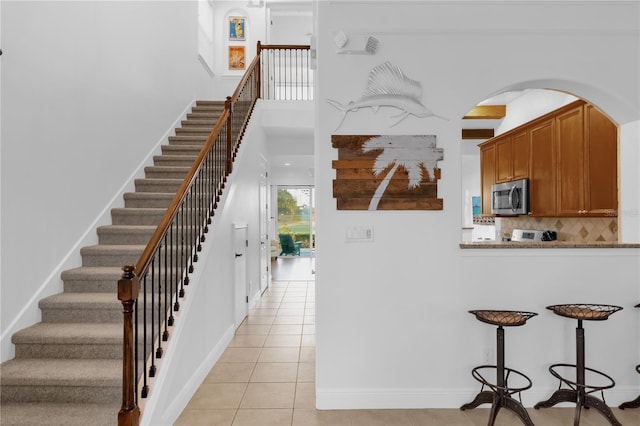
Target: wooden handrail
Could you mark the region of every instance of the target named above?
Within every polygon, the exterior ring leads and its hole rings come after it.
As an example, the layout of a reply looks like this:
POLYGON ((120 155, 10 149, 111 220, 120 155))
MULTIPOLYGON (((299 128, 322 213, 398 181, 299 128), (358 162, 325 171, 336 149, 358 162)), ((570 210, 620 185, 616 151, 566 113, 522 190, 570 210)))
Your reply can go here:
POLYGON ((202 165, 204 158, 211 148, 215 140, 215 136, 219 134, 222 127, 230 115, 229 111, 225 105, 225 109, 207 139, 203 147, 176 193, 166 212, 136 264, 134 272, 137 276, 143 275, 148 270, 153 253, 156 252, 172 221, 175 217, 179 207, 184 200, 187 194, 187 190, 193 182, 198 171, 202 165))
POLYGON ((123 384, 122 405, 118 415, 118 426, 138 426, 141 412, 137 403, 138 375, 143 377, 142 397, 146 397, 148 390, 146 383, 147 374, 146 370, 147 356, 151 363, 147 377, 155 376, 153 344, 159 344, 154 357, 161 358, 163 351, 159 342, 168 339, 167 326, 173 325, 173 315, 164 318, 165 332, 161 333, 162 321, 161 317, 179 309, 177 298, 184 296, 184 289, 177 290, 178 284, 188 285, 188 274, 193 272, 193 262, 197 262, 197 252, 204 237, 228 175, 232 170, 234 160, 256 101, 261 97, 261 52, 270 49, 309 49, 309 46, 282 45, 262 45, 258 41, 258 52, 240 81, 232 96, 228 97, 222 112, 136 264, 123 266, 123 276, 118 282, 118 298, 123 306, 123 384), (147 326, 148 316, 151 320, 151 350, 146 353, 147 326), (216 142, 225 144, 224 159, 220 157, 216 142), (148 291, 151 299, 150 316, 147 310, 147 295, 148 291), (158 318, 157 330, 153 328, 156 314, 158 318), (141 346, 138 341, 140 332, 144 340, 141 346), (149 292, 146 285, 148 276, 151 283, 149 292), (160 265, 155 264, 160 262, 163 254, 165 263, 160 265), (207 211, 206 221, 202 215, 203 209, 207 211), (154 296, 157 296, 157 312, 154 303, 154 296), (142 373, 138 372, 138 364, 142 364, 142 373), (143 346, 141 357, 137 350, 143 346), (143 299, 138 303, 139 293, 143 299), (142 333, 138 328, 142 322, 142 333), (165 300, 162 306, 163 290, 165 300), (171 288, 170 296, 167 287, 171 288))

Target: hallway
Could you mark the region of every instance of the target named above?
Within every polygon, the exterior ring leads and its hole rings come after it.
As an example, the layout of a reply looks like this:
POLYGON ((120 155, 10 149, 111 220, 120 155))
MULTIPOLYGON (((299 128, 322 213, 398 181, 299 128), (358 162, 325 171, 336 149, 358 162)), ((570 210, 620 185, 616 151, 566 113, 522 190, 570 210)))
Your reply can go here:
MULTIPOLYGON (((260 301, 238 329, 231 343, 213 368, 176 422, 176 426, 251 425, 261 426, 276 425, 280 426, 319 425, 338 426, 342 425, 363 426, 385 425, 412 426, 485 426, 489 413, 489 406, 464 412, 458 409, 366 410, 333 410, 321 411, 315 409, 315 284, 310 269, 313 259, 296 257, 279 259, 272 263, 274 280, 260 301)), ((540 410, 527 409, 536 425, 550 426, 568 426, 573 424, 573 408, 552 408, 540 410)), ((623 425, 640 424, 640 410, 613 410, 623 425)), ((594 410, 583 410, 581 425, 587 426, 607 425, 607 421, 594 410)), ((521 425, 519 419, 507 410, 501 410, 495 426, 521 425)))

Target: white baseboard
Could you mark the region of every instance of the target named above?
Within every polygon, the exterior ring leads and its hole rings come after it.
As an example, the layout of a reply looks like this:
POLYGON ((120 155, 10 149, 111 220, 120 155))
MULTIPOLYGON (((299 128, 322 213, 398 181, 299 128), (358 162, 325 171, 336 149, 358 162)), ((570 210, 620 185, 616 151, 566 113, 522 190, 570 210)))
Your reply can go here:
MULTIPOLYGON (((464 404, 472 401, 480 390, 478 386, 473 387, 456 389, 452 388, 392 389, 316 389, 316 408, 320 410, 365 409, 413 409, 436 408, 459 408, 464 404)), ((605 390, 605 396, 607 403, 610 407, 616 407, 623 402, 635 399, 638 395, 639 389, 629 386, 605 390)), ((543 389, 534 389, 522 392, 522 402, 525 407, 532 408, 536 403, 548 399, 558 387, 543 389)), ((570 407, 575 405, 568 403, 557 404, 557 407, 570 407)))
MULTIPOLYGON (((170 424, 174 424, 195 393, 202 384, 204 380, 223 353, 233 338, 235 332, 235 328, 232 324, 207 357, 190 377, 184 387, 180 390, 171 403, 165 410, 147 403, 139 425, 170 424), (159 423, 157 416, 158 412, 162 418, 159 423), (151 416, 145 417, 145 414, 151 414, 151 416), (154 417, 153 419, 148 417, 154 417)), ((162 386, 162 383, 157 383, 158 387, 162 386)))

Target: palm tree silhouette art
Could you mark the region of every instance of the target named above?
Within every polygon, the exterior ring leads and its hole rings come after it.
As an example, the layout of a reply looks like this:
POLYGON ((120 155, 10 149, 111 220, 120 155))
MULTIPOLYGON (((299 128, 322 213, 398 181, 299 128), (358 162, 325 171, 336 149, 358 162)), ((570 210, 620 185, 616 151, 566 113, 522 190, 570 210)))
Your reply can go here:
MULTIPOLYGON (((416 136, 379 136, 369 139, 361 146, 364 153, 382 149, 381 153, 376 157, 372 171, 376 177, 390 166, 393 165, 378 186, 371 199, 368 210, 376 210, 381 199, 393 176, 399 167, 403 167, 408 175, 408 189, 417 188, 423 179, 422 164, 427 171, 435 169, 438 161, 443 159, 443 150, 436 147, 436 135, 420 135, 416 136)), ((435 176, 426 175, 427 181, 435 181, 435 176)))

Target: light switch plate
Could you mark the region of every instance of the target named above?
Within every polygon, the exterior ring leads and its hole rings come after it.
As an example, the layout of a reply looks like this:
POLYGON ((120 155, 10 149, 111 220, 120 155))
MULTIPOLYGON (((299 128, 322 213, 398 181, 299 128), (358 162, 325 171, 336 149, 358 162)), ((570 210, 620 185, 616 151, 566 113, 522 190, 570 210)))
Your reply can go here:
POLYGON ((372 226, 365 226, 359 225, 357 226, 348 226, 346 229, 346 242, 374 242, 374 230, 372 226))

